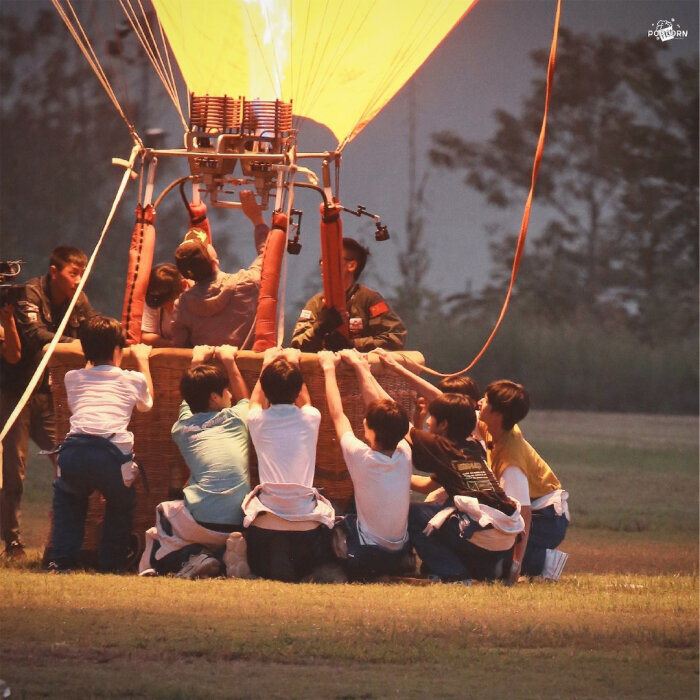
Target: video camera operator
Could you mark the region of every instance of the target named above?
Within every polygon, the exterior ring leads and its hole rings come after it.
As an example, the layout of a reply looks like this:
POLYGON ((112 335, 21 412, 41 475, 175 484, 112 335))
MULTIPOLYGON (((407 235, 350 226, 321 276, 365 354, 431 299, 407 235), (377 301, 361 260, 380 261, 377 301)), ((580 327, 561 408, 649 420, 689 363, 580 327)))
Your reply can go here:
MULTIPOLYGON (((8 291, 10 300, 14 300, 13 319, 21 345, 19 357, 14 364, 8 363, 3 354, 0 376, 0 426, 4 426, 14 411, 41 359, 43 347, 52 340, 78 287, 87 263, 87 255, 76 248, 61 245, 52 252, 47 275, 29 280, 17 292, 12 284, 8 291)), ((24 546, 20 538, 20 506, 30 437, 41 449, 52 450, 56 441, 55 419, 47 372, 40 381, 19 414, 2 442, 2 487, 0 491, 0 518, 1 532, 5 545, 5 556, 15 558, 25 556, 24 546)), ((94 313, 85 295, 81 292, 60 342, 76 342, 82 325, 94 313)))
MULTIPOLYGON (((16 303, 23 290, 23 286, 14 284, 14 279, 20 274, 22 261, 2 261, 0 265, 0 356, 2 360, 1 372, 9 371, 5 365, 13 365, 19 362, 21 355, 21 345, 14 317, 14 311, 16 303)), ((2 480, 0 476, 0 489, 2 486, 2 480)))

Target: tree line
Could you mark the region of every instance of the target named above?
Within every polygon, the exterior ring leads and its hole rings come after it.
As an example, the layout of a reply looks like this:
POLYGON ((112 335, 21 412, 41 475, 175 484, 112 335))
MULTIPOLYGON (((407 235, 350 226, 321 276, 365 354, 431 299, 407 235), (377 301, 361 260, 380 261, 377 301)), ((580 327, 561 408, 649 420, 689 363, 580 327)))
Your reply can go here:
MULTIPOLYGON (((541 407, 639 411, 698 412, 698 59, 665 60, 658 43, 646 40, 624 41, 610 35, 577 34, 562 28, 544 153, 533 204, 543 225, 530 231, 506 323, 473 374, 489 378, 510 375, 532 387, 541 407)), ((396 289, 398 310, 412 319, 412 338, 435 364, 457 370, 475 355, 496 320, 508 285, 517 236, 496 222, 489 225, 492 265, 488 284, 482 289, 444 296, 424 286, 426 250, 421 249, 425 223, 415 208, 406 218, 407 239, 402 258, 402 284, 396 289)), ((482 194, 486 205, 495 212, 524 202, 530 185, 530 171, 541 122, 545 87, 544 80, 536 80, 517 113, 495 111, 495 132, 484 142, 469 142, 453 132, 434 133, 429 158, 436 170, 462 173, 464 185, 482 194)), ((546 75, 547 52, 539 49, 531 55, 540 75, 546 75)))

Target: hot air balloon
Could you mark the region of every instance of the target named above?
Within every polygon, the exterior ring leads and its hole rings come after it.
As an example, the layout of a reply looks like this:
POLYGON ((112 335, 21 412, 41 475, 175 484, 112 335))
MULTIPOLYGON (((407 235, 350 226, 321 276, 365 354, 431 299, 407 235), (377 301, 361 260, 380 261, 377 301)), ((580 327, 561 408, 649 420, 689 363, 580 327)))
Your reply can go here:
MULTIPOLYGON (((338 281, 342 232, 340 218, 328 213, 340 209, 339 174, 343 150, 415 72, 446 35, 474 5, 476 0, 360 0, 350 3, 339 0, 211 0, 204 5, 192 0, 152 0, 155 17, 139 2, 124 0, 120 5, 179 114, 184 130, 184 149, 146 149, 133 126, 129 125, 143 160, 168 157, 187 159, 194 188, 191 212, 202 214, 202 197, 215 207, 240 208, 235 188, 254 188, 264 209, 274 192, 274 210, 285 213, 294 230, 297 226, 292 215, 295 186, 318 190, 326 215, 321 217, 324 288, 327 305, 345 311, 345 299, 338 281), (319 154, 302 151, 304 124, 308 119, 326 126, 337 141, 319 154), (187 90, 184 100, 174 76, 175 63, 179 68, 187 90)), ((132 260, 141 260, 138 271, 131 263, 123 316, 134 342, 138 339, 144 282, 147 273, 153 214, 150 200, 139 204, 134 240, 147 242, 146 247, 132 246, 132 260)), ((88 57, 94 56, 69 1, 52 0, 88 57)), ((257 333, 257 349, 281 340, 281 332, 271 333, 269 314, 276 312, 276 304, 266 306, 261 321, 267 330, 257 333)), ((277 290, 272 288, 279 275, 275 272, 266 276, 262 297, 276 298, 277 290)), ((353 213, 375 218, 378 240, 387 235, 378 217, 359 207, 353 213)), ((279 267, 281 261, 268 255, 267 268, 279 267)), ((293 235, 288 251, 298 250, 298 237, 293 235)))

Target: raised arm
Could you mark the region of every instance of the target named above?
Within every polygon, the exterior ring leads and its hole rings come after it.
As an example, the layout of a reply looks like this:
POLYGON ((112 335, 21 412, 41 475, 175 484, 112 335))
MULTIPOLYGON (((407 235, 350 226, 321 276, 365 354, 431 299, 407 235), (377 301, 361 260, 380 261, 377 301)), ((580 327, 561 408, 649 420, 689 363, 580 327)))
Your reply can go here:
POLYGON ((356 374, 365 406, 377 399, 392 399, 371 373, 370 366, 366 356, 354 349, 340 351, 341 358, 352 366, 356 374))
POLYGON ((257 202, 254 192, 250 190, 242 190, 240 193, 240 200, 243 212, 254 226, 254 237, 256 250, 259 256, 262 253, 267 236, 269 232, 269 228, 264 219, 263 213, 261 208, 257 202))
POLYGON ((421 396, 429 402, 443 393, 440 390, 428 381, 423 379, 413 372, 399 364, 393 355, 380 348, 373 351, 373 354, 379 357, 384 364, 392 370, 406 378, 411 385, 417 392, 421 396))
POLYGON ((214 347, 207 345, 197 345, 192 349, 191 366, 192 368, 205 363, 214 357, 215 351, 214 347))
POLYGON ((130 350, 136 364, 138 370, 145 376, 151 400, 150 404, 138 403, 136 407, 138 411, 146 411, 151 409, 153 404, 154 390, 152 379, 150 371, 149 358, 152 349, 151 346, 139 343, 131 346, 130 350))
MULTIPOLYGON (((301 352, 299 349, 291 348, 287 348, 282 351, 282 355, 286 358, 289 363, 297 367, 301 372, 301 352)), ((311 398, 306 384, 304 381, 295 404, 300 407, 307 405, 311 405, 311 398)))
MULTIPOLYGON (((268 403, 260 382, 260 376, 258 379, 254 387, 250 397, 249 409, 258 408, 264 409, 268 404, 268 403)), ((273 362, 281 353, 281 348, 277 347, 267 348, 264 353, 260 373, 261 374, 267 366, 273 362)))
POLYGON ((335 353, 328 351, 322 351, 318 353, 318 360, 324 374, 326 398, 330 415, 334 425, 338 439, 339 439, 348 431, 352 432, 352 427, 350 422, 344 413, 340 393, 337 382, 336 371, 336 366, 340 361, 340 357, 335 353))
POLYGON ((246 384, 240 372, 235 359, 238 352, 238 348, 230 345, 223 345, 215 348, 215 356, 219 358, 225 367, 228 376, 230 388, 235 402, 237 402, 244 398, 249 398, 249 392, 246 384))

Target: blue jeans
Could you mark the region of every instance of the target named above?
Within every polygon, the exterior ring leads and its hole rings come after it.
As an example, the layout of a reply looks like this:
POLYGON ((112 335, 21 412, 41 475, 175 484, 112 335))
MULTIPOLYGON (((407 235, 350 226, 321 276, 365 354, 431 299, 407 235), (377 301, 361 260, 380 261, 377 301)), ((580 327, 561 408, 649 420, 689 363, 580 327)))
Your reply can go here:
POLYGON ((68 437, 61 447, 58 459, 61 476, 54 481, 53 514, 52 558, 60 568, 69 568, 77 564, 83 540, 89 496, 95 491, 101 492, 106 502, 98 552, 98 568, 106 573, 126 570, 128 549, 135 502, 135 490, 124 485, 120 466, 131 459, 130 455, 125 455, 111 442, 103 438, 85 435, 68 437))
POLYGON ((540 510, 533 511, 530 531, 525 554, 523 558, 521 573, 528 576, 539 576, 542 572, 544 567, 546 550, 556 548, 564 539, 569 522, 565 515, 556 515, 553 505, 540 510))
POLYGON ((444 579, 461 579, 492 580, 500 577, 507 571, 513 548, 502 551, 490 551, 473 544, 468 538, 475 530, 483 528, 473 523, 467 528, 460 530, 460 517, 452 514, 440 529, 433 531, 431 535, 425 535, 423 531, 431 518, 452 503, 448 502, 442 505, 430 503, 411 503, 409 510, 409 537, 426 570, 444 579))

